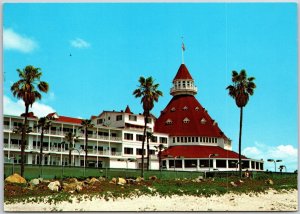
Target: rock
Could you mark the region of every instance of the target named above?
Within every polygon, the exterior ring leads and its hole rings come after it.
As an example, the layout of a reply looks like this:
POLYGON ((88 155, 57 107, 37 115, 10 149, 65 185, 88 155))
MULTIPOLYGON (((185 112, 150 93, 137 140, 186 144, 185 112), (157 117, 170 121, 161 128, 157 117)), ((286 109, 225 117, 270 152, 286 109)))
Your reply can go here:
POLYGON ((240 183, 244 183, 244 181, 243 180, 239 180, 240 183))
POLYGON ((157 176, 151 176, 150 175, 149 180, 157 180, 158 179, 157 176))
POLYGON ((69 180, 68 178, 68 183, 77 183, 79 181, 75 178, 70 178, 69 180))
POLYGON ((48 180, 43 180, 40 182, 45 183, 50 183, 52 181, 48 180))
POLYGON ((6 178, 5 181, 12 183, 21 183, 26 184, 26 182, 25 178, 21 177, 19 174, 15 173, 14 174, 6 178))
POLYGON ((59 181, 53 181, 55 182, 50 182, 48 186, 48 188, 52 191, 57 191, 58 192, 59 191, 61 186, 59 181))
POLYGON ((234 187, 238 187, 237 186, 233 181, 229 183, 234 187))
POLYGON ((93 177, 93 178, 90 179, 89 184, 94 184, 96 182, 101 182, 99 180, 93 177))
POLYGON ((136 182, 140 183, 140 182, 144 181, 144 178, 140 177, 137 177, 136 180, 136 182))
POLYGON ((35 186, 39 184, 40 183, 40 179, 32 179, 29 183, 31 184, 29 185, 35 186))
POLYGON ((269 179, 268 179, 264 182, 267 184, 273 185, 274 184, 273 180, 269 179))
POLYGON ((127 183, 125 179, 120 177, 119 177, 117 181, 118 186, 119 185, 123 185, 127 183))
POLYGON ((106 178, 104 177, 100 177, 97 179, 101 182, 106 180, 106 178))
POLYGON ((204 179, 203 176, 199 176, 198 175, 197 180, 201 180, 202 181, 204 179))
POLYGON ((117 183, 117 179, 116 178, 112 178, 111 182, 109 183, 113 183, 116 184, 117 183))
POLYGON ((127 184, 133 184, 137 181, 136 180, 132 179, 126 179, 127 184))
POLYGON ((75 192, 74 191, 78 192, 82 191, 84 185, 83 182, 75 182, 73 183, 64 183, 63 186, 63 190, 66 192, 73 192, 71 191, 75 192))

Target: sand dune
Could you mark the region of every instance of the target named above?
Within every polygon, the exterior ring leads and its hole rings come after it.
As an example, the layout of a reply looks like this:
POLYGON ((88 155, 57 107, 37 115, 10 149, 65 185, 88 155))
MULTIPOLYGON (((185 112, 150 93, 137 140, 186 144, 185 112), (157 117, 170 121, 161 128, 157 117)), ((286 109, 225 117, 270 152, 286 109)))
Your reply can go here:
POLYGON ((298 191, 296 190, 278 192, 274 190, 270 190, 265 194, 243 194, 239 195, 230 193, 220 196, 203 197, 187 196, 174 196, 165 198, 158 196, 148 196, 144 195, 139 197, 122 199, 120 198, 113 200, 106 201, 105 199, 94 198, 91 200, 84 200, 79 202, 74 198, 72 203, 68 202, 62 202, 55 205, 54 204, 50 205, 46 203, 28 203, 4 204, 4 210, 7 211, 82 211, 294 211, 298 210, 298 191))

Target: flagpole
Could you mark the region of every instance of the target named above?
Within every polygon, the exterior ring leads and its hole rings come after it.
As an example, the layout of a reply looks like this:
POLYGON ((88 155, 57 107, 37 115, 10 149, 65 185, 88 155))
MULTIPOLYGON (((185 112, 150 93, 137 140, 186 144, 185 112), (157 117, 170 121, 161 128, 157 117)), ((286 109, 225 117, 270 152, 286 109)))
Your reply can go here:
POLYGON ((183 40, 183 36, 181 37, 182 39, 182 64, 184 64, 184 54, 185 48, 183 40))

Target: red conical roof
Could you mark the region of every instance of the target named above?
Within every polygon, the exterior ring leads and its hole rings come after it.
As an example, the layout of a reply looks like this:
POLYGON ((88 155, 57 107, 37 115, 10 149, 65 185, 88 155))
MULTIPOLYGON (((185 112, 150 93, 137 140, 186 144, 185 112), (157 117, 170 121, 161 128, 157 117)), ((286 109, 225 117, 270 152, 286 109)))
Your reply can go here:
POLYGON ((177 96, 174 96, 165 109, 161 113, 155 124, 155 132, 167 133, 171 136, 195 136, 216 137, 220 137, 227 138, 224 134, 220 129, 215 121, 210 117, 208 113, 201 105, 194 96, 190 95, 181 95, 177 96))
POLYGON ((125 113, 132 113, 128 105, 127 106, 125 110, 125 113))
POLYGON ((174 82, 177 79, 193 79, 188 70, 186 66, 184 65, 186 64, 181 64, 176 75, 173 80, 174 82))

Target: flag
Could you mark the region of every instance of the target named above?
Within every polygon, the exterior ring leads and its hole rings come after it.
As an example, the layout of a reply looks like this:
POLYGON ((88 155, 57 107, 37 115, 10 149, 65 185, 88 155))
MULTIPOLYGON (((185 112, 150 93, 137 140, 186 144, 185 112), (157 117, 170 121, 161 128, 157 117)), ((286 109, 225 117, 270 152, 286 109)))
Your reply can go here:
POLYGON ((185 46, 183 42, 182 45, 182 50, 185 51, 185 46))

